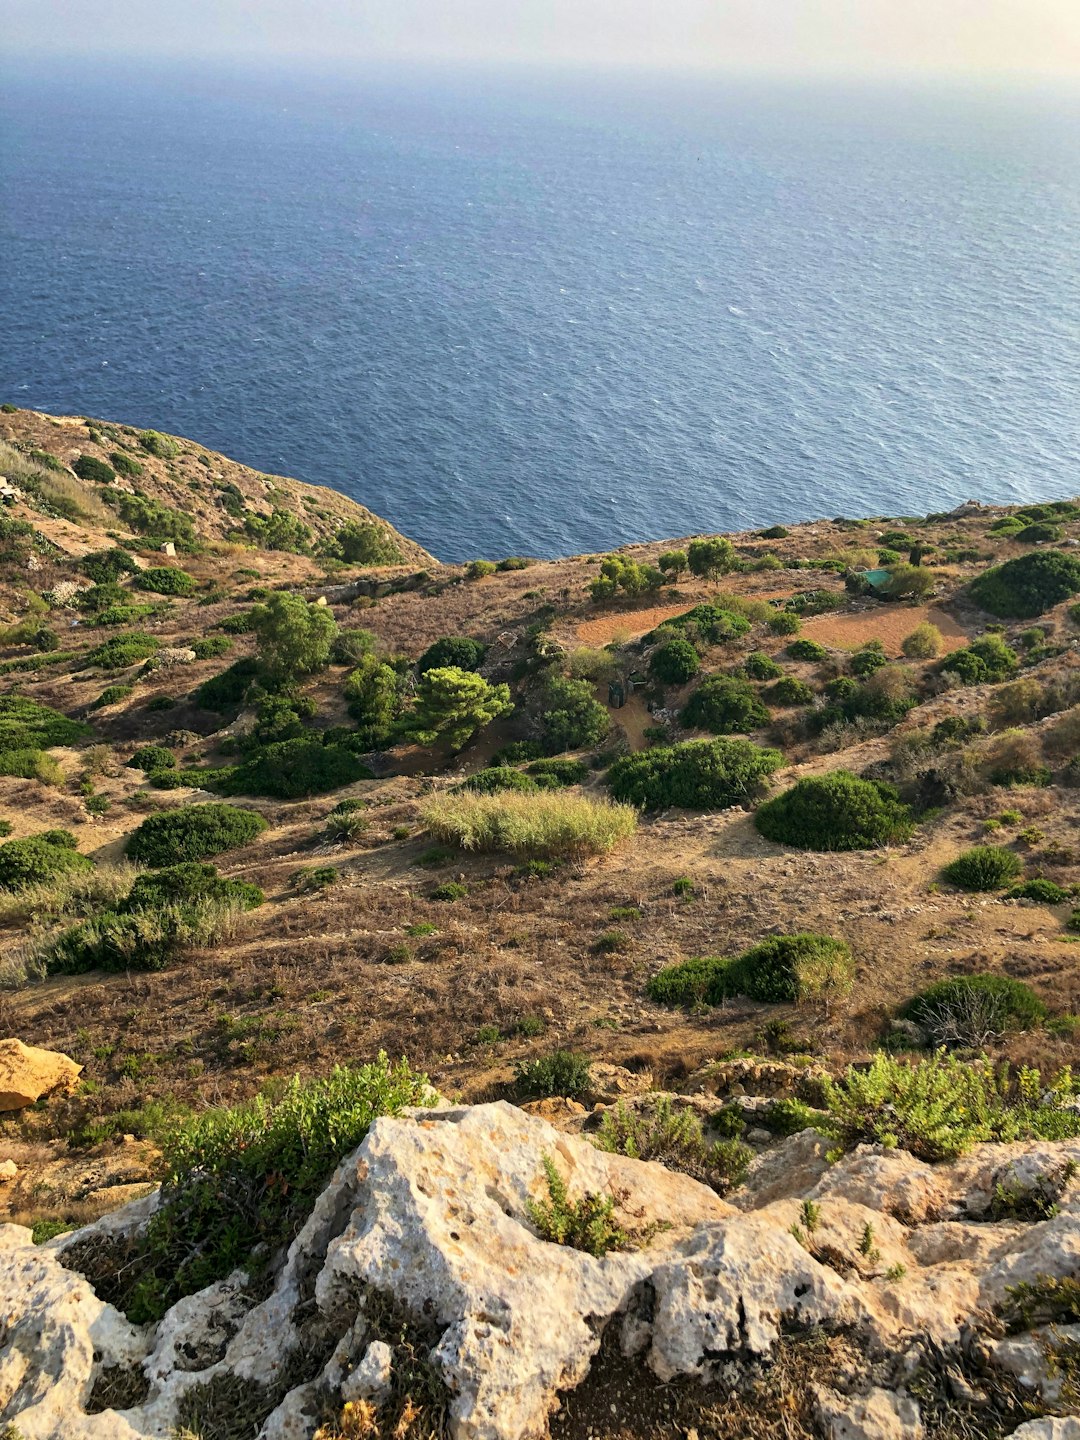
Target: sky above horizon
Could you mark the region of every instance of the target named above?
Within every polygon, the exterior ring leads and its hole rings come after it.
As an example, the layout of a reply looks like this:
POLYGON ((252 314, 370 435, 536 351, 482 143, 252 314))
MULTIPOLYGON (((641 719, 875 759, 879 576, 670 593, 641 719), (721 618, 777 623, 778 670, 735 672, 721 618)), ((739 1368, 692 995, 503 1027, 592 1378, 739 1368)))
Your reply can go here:
POLYGON ((0 0, 0 11, 8 56, 75 54, 122 59, 149 56, 227 60, 379 61, 658 66, 813 74, 841 73, 950 72, 972 75, 1023 72, 1080 78, 1080 0, 665 0, 356 0, 187 0, 181 5, 153 0, 0 0))

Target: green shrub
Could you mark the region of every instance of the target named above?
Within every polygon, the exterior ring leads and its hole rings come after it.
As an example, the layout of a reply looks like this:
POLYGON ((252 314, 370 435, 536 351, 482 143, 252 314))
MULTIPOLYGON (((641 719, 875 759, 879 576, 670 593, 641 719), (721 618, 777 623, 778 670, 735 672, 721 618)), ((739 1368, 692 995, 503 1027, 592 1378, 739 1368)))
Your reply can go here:
POLYGON ((252 627, 257 638, 259 663, 266 675, 280 682, 291 682, 324 669, 329 664, 332 646, 337 634, 337 624, 328 607, 308 602, 302 597, 277 590, 251 612, 252 627))
POLYGON ((126 668, 155 654, 160 647, 158 639, 144 632, 132 631, 114 636, 88 652, 84 658, 84 666, 112 670, 126 668))
POLYGON ((379 748, 388 743, 392 736, 394 723, 402 703, 402 681, 396 671, 372 653, 363 656, 346 681, 344 689, 350 716, 356 721, 361 742, 372 748, 379 748))
POLYGON ((705 729, 716 735, 743 733, 755 730, 769 723, 769 712, 749 683, 727 676, 714 676, 703 681, 690 697, 680 716, 681 723, 686 727, 705 729))
POLYGON ((715 580, 736 567, 736 553, 730 540, 722 536, 692 540, 687 550, 688 566, 693 575, 709 580, 715 580))
POLYGON ((649 810, 677 806, 690 809, 725 809, 752 799, 784 761, 779 751, 759 747, 746 740, 719 739, 687 742, 669 747, 661 747, 618 758, 609 769, 607 782, 615 799, 649 810))
POLYGON ((777 539, 788 538, 791 533, 789 529, 780 523, 758 532, 758 538, 770 540, 777 539))
POLYGON ((1065 532, 1063 527, 1054 523, 1038 521, 1025 526, 1016 533, 1015 538, 1019 543, 1031 544, 1056 543, 1063 539, 1065 532))
POLYGON ((1064 903, 1069 897, 1069 892, 1048 878, 1036 877, 1010 888, 1007 898, 1027 899, 1053 905, 1064 903))
POLYGON ((0 752, 25 749, 46 749, 56 746, 69 746, 92 734, 91 728, 82 722, 76 721, 56 710, 23 696, 9 695, 0 697, 0 752))
POLYGON ((660 589, 665 577, 662 571, 651 565, 634 561, 614 554, 603 559, 599 576, 589 584, 590 597, 598 604, 613 599, 620 590, 631 598, 652 593, 660 589))
POLYGON ((518 770, 507 766, 496 766, 481 770, 468 777, 453 789, 458 790, 468 790, 484 794, 493 794, 503 791, 514 790, 524 792, 534 792, 540 788, 535 780, 518 770))
POLYGON ((926 659, 935 657, 939 654, 943 641, 942 633, 937 626, 929 622, 921 622, 901 642, 902 653, 909 659, 926 659))
POLYGON ((781 611, 767 619, 767 627, 771 633, 778 635, 792 635, 797 634, 802 626, 798 615, 790 611, 781 611))
POLYGON ((270 516, 250 514, 244 518, 244 530, 248 537, 263 549, 295 553, 305 553, 309 548, 313 533, 312 528, 291 512, 280 508, 274 508, 270 516))
POLYGON ((250 633, 254 630, 254 608, 243 611, 235 612, 218 622, 217 628, 227 635, 250 633))
POLYGON ((968 685, 999 682, 1011 678, 1018 666, 1018 657, 999 635, 988 634, 968 646, 953 651, 942 660, 939 667, 942 672, 956 674, 963 684, 968 685))
POLYGON ((580 749, 600 743, 607 734, 610 723, 607 709, 594 698, 592 686, 585 682, 553 676, 545 684, 540 699, 540 721, 543 732, 543 747, 551 753, 580 749))
POLYGON ((555 789, 583 783, 589 777, 589 767, 580 761, 554 757, 535 760, 526 766, 526 774, 542 788, 555 789))
POLYGON ((111 484, 115 478, 115 472, 107 463, 89 454, 83 454, 76 458, 71 467, 74 472, 79 478, 92 483, 111 484))
POLYGON ((141 769, 146 773, 175 768, 177 764, 175 756, 171 750, 163 746, 147 745, 139 748, 132 756, 127 763, 127 767, 141 769))
POLYGON ((469 672, 478 671, 485 657, 487 647, 477 640, 462 636, 443 638, 433 643, 421 656, 417 663, 417 674, 423 675, 432 669, 450 666, 469 672))
POLYGON ((888 660, 882 642, 878 640, 870 640, 852 655, 850 663, 851 673, 860 678, 865 678, 871 675, 877 670, 888 664, 888 660))
POLYGON ((650 641, 662 640, 672 630, 682 634, 696 644, 704 646, 719 644, 745 635, 751 628, 750 621, 727 605, 719 603, 703 603, 678 616, 665 621, 646 638, 650 641))
POLYGON ((373 778, 372 773, 351 750, 339 745, 325 744, 317 737, 302 736, 263 745, 239 765, 221 773, 213 785, 221 793, 232 795, 251 795, 287 799, 323 794, 360 780, 373 778))
POLYGON ((376 636, 369 630, 362 628, 339 629, 331 647, 331 661, 336 664, 355 665, 366 657, 374 654, 376 647, 376 636))
POLYGON ((747 655, 742 664, 742 669, 748 678, 758 681, 764 681, 776 679, 784 674, 782 668, 773 658, 763 651, 757 650, 747 655))
POLYGON ((257 662, 250 658, 242 658, 225 670, 203 682, 195 691, 193 698, 201 708, 217 712, 224 712, 242 705, 257 682, 259 673, 257 662))
POLYGON ((111 549, 87 554, 77 562, 80 570, 96 585, 106 585, 115 582, 123 574, 136 572, 138 567, 130 554, 117 546, 111 549))
POLYGON ((824 646, 808 638, 799 638, 787 646, 787 653, 792 659, 816 663, 820 663, 827 659, 828 652, 824 646))
POLYGON ((129 478, 133 478, 144 473, 144 466, 123 451, 115 451, 110 453, 109 460, 117 472, 129 478))
POLYGON ((844 942, 824 936, 806 933, 794 935, 769 937, 736 958, 704 957, 690 959, 662 969, 648 981, 647 992, 654 1001, 668 1005, 719 1005, 728 997, 741 994, 765 1003, 829 1000, 850 990, 854 976, 854 967, 849 948, 844 942))
POLYGON ((967 891, 984 892, 1004 888, 1022 872, 1022 862, 1016 854, 1005 847, 981 845, 970 848, 944 867, 942 874, 952 884, 967 891))
POLYGON ((170 540, 187 544, 194 544, 195 536, 194 522, 188 514, 175 510, 148 496, 138 492, 131 494, 120 491, 104 491, 104 497, 118 512, 122 520, 133 532, 152 537, 155 542, 170 540))
POLYGON ((0 775, 39 780, 43 784, 61 784, 64 774, 57 761, 45 751, 34 749, 0 751, 0 775))
POLYGON ((97 709, 118 703, 129 696, 133 692, 134 686, 126 684, 115 684, 106 687, 92 703, 92 708, 97 709))
POLYGON ((189 861, 138 875, 127 897, 117 907, 118 913, 132 913, 137 910, 159 908, 172 904, 188 904, 198 901, 234 902, 247 911, 264 903, 265 896, 259 887, 249 883, 221 877, 213 864, 189 861))
POLYGON ((367 566, 384 566, 400 564, 403 558, 401 551, 385 526, 371 521, 350 520, 343 523, 334 534, 320 545, 320 552, 350 565, 367 566))
POLYGON ((153 456, 165 460, 176 458, 179 454, 180 447, 173 438, 153 430, 145 430, 138 433, 138 440, 143 449, 153 456))
POLYGON ((762 835, 769 840, 807 850, 825 851, 866 849, 907 840, 913 827, 909 808, 900 802, 895 788, 881 782, 864 780, 840 769, 824 776, 804 778, 789 790, 762 805, 755 814, 755 824, 762 835))
POLYGON ((544 1155, 542 1161, 548 1194, 547 1201, 526 1200, 526 1211, 528 1218, 542 1239, 554 1244, 569 1246, 599 1258, 614 1250, 631 1249, 631 1237, 614 1221, 615 1196, 586 1192, 576 1203, 569 1200, 567 1188, 550 1156, 544 1155))
POLYGON ((805 682, 792 676, 786 676, 764 690, 764 699, 771 705, 779 707, 791 707, 811 704, 814 699, 814 690, 805 682))
POLYGON ((1044 1084, 1037 1070, 1022 1070, 1014 1083, 1006 1068, 995 1072, 987 1066, 977 1066, 944 1053, 912 1065, 879 1053, 867 1068, 849 1067, 841 1078, 824 1077, 825 1128, 845 1151, 865 1142, 901 1148, 928 1162, 954 1159, 981 1143, 1037 1139, 1060 1140, 1080 1135, 1080 1112, 1067 1107, 1073 1098, 1071 1077, 1065 1072, 1051 1085, 1044 1084))
POLYGON ((969 592, 976 604, 993 614, 1007 618, 1025 618, 1037 616, 1080 591, 1080 559, 1055 550, 1045 550, 1030 553, 988 570, 971 582, 969 592))
POLYGON ((145 1228, 113 1296, 136 1324, 158 1319, 179 1297, 196 1292, 239 1267, 259 1269, 295 1236, 340 1160, 359 1145, 375 1117, 430 1101, 428 1082, 402 1062, 392 1067, 382 1054, 374 1064, 352 1069, 337 1066, 328 1077, 303 1082, 295 1077, 277 1100, 259 1096, 236 1107, 209 1111, 173 1126, 162 1141, 167 1174, 161 1190, 159 1206, 145 1228))
POLYGON ((442 902, 453 902, 465 898, 468 893, 468 886, 459 882, 445 882, 433 888, 429 895, 430 900, 442 902))
POLYGON ((556 791, 531 794, 508 793, 485 795, 465 792, 432 797, 423 808, 423 818, 437 841, 452 843, 464 850, 498 851, 549 858, 607 853, 636 829, 637 817, 633 808, 556 791))
POLYGON ((649 671, 653 678, 663 685, 680 685, 685 683, 700 670, 700 658, 693 644, 682 636, 676 636, 655 650, 649 659, 649 671))
POLYGON ((451 666, 429 669, 418 680, 413 709, 403 724, 403 734, 423 745, 444 744, 454 750, 463 748, 482 727, 513 709, 507 684, 492 685, 477 674, 451 666))
POLYGON ((193 641, 191 646, 197 660, 215 658, 231 650, 232 642, 225 635, 217 636, 201 637, 193 641))
POLYGON ((474 560, 466 566, 466 577, 474 580, 496 573, 497 567, 495 563, 485 560, 474 560))
POLYGON ((623 1102, 605 1112, 595 1142, 601 1150, 647 1161, 656 1160, 670 1170, 688 1174, 723 1195, 735 1188, 745 1179, 754 1152, 739 1140, 706 1141, 700 1120, 690 1108, 676 1109, 670 1096, 660 1095, 647 1114, 629 1110, 623 1102))
POLYGON ((196 589, 195 578, 182 568, 167 566, 155 566, 140 572, 135 578, 133 584, 139 589, 165 595, 188 596, 196 589))
POLYGON ((951 978, 935 983, 905 1003, 900 1012, 901 1017, 913 1021, 924 1029, 935 1046, 975 1048, 1000 1040, 1006 1034, 1040 1026, 1047 1017, 1046 1006, 1028 985, 1005 975, 981 974, 951 978))
POLYGON ((336 884, 341 876, 338 869, 330 864, 319 866, 304 866, 293 872, 289 878, 289 887, 298 894, 318 893, 336 884))
POLYGON ((591 1060, 582 1054, 561 1049, 547 1055, 520 1062, 516 1068, 514 1089, 520 1099, 537 1099, 556 1096, 578 1100, 589 1093, 592 1085, 591 1060))
POLYGON ((20 890, 32 885, 72 871, 93 869, 92 862, 77 851, 75 838, 65 831, 54 830, 17 840, 9 840, 0 845, 0 889, 20 890))
POLYGON ((248 844, 267 828, 267 822, 253 812, 218 802, 179 807, 149 816, 135 831, 128 844, 128 855, 133 860, 154 867, 168 866, 184 861, 208 859, 226 851, 248 844))

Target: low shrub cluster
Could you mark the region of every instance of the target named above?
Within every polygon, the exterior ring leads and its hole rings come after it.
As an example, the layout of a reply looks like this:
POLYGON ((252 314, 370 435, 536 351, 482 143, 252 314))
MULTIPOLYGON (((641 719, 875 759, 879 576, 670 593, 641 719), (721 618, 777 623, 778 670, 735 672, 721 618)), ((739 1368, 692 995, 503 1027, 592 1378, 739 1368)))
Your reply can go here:
POLYGON ((755 823, 762 836, 775 842, 813 851, 837 851, 874 848, 908 839, 914 826, 909 808, 901 802, 895 788, 883 782, 864 780, 842 769, 820 777, 805 777, 789 790, 762 805, 755 813, 755 823))
POLYGON ((686 742, 668 747, 660 747, 618 758, 608 770, 607 782, 615 799, 650 811, 675 806, 693 809, 726 809, 757 797, 771 775, 783 765, 783 757, 778 750, 764 748, 742 739, 719 739, 686 742))
POLYGON ((542 1056, 520 1062, 516 1068, 514 1084, 515 1094, 522 1099, 537 1099, 555 1096, 578 1099, 590 1094, 592 1082, 591 1063, 586 1055, 561 1049, 542 1056))
POLYGON ((181 1296, 192 1294, 241 1266, 262 1269, 293 1239, 339 1161, 362 1141, 374 1118, 431 1100, 427 1078, 380 1055, 375 1063, 356 1068, 337 1067, 325 1078, 305 1082, 295 1077, 277 1098, 259 1097, 234 1107, 211 1110, 177 1124, 165 1135, 162 1146, 167 1170, 159 1205, 143 1233, 113 1297, 137 1324, 156 1320, 181 1296))
POLYGON ((901 1017, 913 1021, 924 1029, 933 1045, 951 1048, 977 1048, 998 1041, 1007 1034, 1040 1026, 1048 1016, 1046 1006, 1029 986, 1008 976, 981 974, 951 978, 935 983, 907 1002, 900 1010, 901 1017))
POLYGON ((469 672, 478 671, 486 655, 486 646, 477 640, 463 636, 450 636, 436 641, 422 654, 417 662, 417 674, 424 675, 428 670, 450 666, 469 672))
POLYGON ((745 733, 756 730, 769 723, 769 713, 752 684, 734 677, 719 675, 707 678, 691 695, 680 716, 681 724, 692 729, 705 729, 716 735, 745 733))
POLYGON ((170 866, 184 861, 209 859, 226 851, 248 844, 267 828, 267 822, 254 812, 218 802, 179 807, 149 816, 133 834, 128 844, 128 855, 132 860, 154 867, 170 866))
POLYGON ((840 1079, 826 1077, 823 1083, 827 1117, 822 1125, 844 1151, 864 1143, 903 1148, 926 1162, 954 1159, 981 1143, 1033 1139, 1060 1140, 1080 1136, 1080 1110, 1074 1109, 1075 1083, 1067 1069, 1053 1081, 1044 1081, 1038 1070, 1022 1069, 1014 1077, 1006 1066, 996 1070, 985 1064, 974 1065, 942 1052, 913 1065, 879 1053, 867 1068, 849 1067, 840 1079))
POLYGON ((0 753, 14 750, 47 749, 56 746, 69 746, 93 733, 87 724, 71 719, 62 713, 23 696, 7 695, 0 698, 0 753))
POLYGON ((944 867, 942 874, 952 884, 963 890, 978 892, 986 892, 1003 888, 1018 877, 1023 867, 1020 858, 1012 851, 1003 846, 981 845, 970 848, 944 867))
POLYGON ((1046 550, 1031 553, 987 570, 970 583, 969 592, 976 604, 993 614, 1005 618, 1025 618, 1037 616, 1080 591, 1080 559, 1056 550, 1046 550))
POLYGON ((546 858, 582 856, 607 853, 636 829, 637 817, 633 807, 556 792, 482 794, 463 792, 432 797, 423 808, 423 818, 435 839, 468 850, 505 852, 546 858))
POLYGON ((1018 665, 1018 657, 999 635, 989 634, 947 655, 940 663, 939 668, 942 673, 956 676, 960 683, 966 685, 997 683, 1011 678, 1016 672, 1018 665))
POLYGON ((17 840, 10 840, 0 845, 0 889, 19 890, 68 872, 92 869, 92 862, 78 851, 75 837, 65 830, 55 829, 17 840))
POLYGON ((156 653, 160 646, 158 639, 144 632, 132 631, 114 636, 88 652, 84 658, 85 667, 96 667, 107 670, 123 669, 147 659, 156 653))
POLYGON ((850 990, 854 977, 854 966, 849 947, 843 941, 811 933, 770 937, 734 958, 708 957, 690 959, 660 970, 646 985, 650 998, 667 1005, 717 1005, 734 995, 744 995, 765 1003, 796 1003, 802 1001, 828 1001, 850 990))
POLYGON ((615 1197, 586 1191, 577 1201, 570 1201, 567 1188, 550 1156, 544 1154, 542 1162, 548 1195, 547 1200, 535 1201, 530 1198, 526 1202, 526 1215, 541 1238, 551 1243, 571 1247, 600 1258, 612 1251, 631 1248, 631 1236, 614 1220, 615 1197))
POLYGON ((700 658, 694 645, 685 637, 677 635, 659 646, 652 654, 649 661, 649 674, 662 685, 682 685, 691 679, 700 670, 700 658))
POLYGON ((136 588, 159 594, 184 597, 192 594, 196 587, 196 582, 193 576, 179 567, 163 566, 155 566, 139 572, 135 577, 133 583, 136 588))
POLYGON ((629 1110, 623 1102, 605 1112, 595 1142, 601 1150, 647 1161, 655 1160, 672 1170, 690 1175, 724 1196, 744 1180, 754 1153, 749 1146, 736 1139, 707 1140, 700 1120, 690 1108, 677 1109, 670 1096, 660 1095, 646 1113, 629 1110))
POLYGON ((373 778, 371 770, 345 745, 324 743, 323 737, 304 735, 258 746, 240 765, 212 772, 207 783, 217 792, 228 795, 247 795, 287 799, 323 794, 360 780, 373 778))
POLYGON ((730 607, 717 603, 703 603, 678 616, 665 621, 645 638, 650 642, 657 642, 665 639, 673 631, 680 633, 697 647, 705 647, 723 643, 746 634, 752 629, 750 621, 730 607))

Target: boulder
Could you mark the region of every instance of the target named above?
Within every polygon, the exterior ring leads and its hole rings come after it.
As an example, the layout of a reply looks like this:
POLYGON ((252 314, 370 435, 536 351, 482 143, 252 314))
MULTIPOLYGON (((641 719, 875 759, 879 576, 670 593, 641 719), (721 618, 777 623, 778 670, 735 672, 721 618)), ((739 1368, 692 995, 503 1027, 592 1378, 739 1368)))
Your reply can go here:
POLYGON ((844 1396, 830 1389, 819 1389, 815 1396, 817 1415, 827 1440, 922 1440, 924 1432, 918 1405, 911 1398, 876 1387, 864 1396, 844 1396))
POLYGON ((54 1093, 69 1094, 76 1086, 82 1068, 63 1053, 26 1045, 16 1038, 0 1039, 0 1111, 11 1111, 21 1109, 34 1103, 43 1096, 54 1093))

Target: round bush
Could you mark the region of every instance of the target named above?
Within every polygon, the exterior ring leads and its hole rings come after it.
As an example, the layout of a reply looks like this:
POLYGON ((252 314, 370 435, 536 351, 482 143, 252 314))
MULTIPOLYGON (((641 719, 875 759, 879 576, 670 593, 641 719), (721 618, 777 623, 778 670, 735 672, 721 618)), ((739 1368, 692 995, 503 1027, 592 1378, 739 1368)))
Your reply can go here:
POLYGON ((550 789, 560 788, 583 783, 589 776, 589 767, 580 761, 555 757, 535 760, 526 767, 526 772, 541 788, 550 789))
POLYGON ((1001 846, 979 845, 968 850, 944 867, 943 875, 952 884, 967 891, 986 892, 1002 888, 1018 877, 1023 868, 1019 857, 1013 851, 1001 846))
POLYGON ((768 840, 812 851, 835 851, 873 848, 907 839, 913 827, 909 808, 900 802, 896 789, 882 782, 864 780, 842 769, 824 776, 804 778, 787 791, 762 805, 755 814, 756 828, 768 840))
POLYGON ((665 968, 649 980, 646 990, 652 999, 667 1005, 718 1005, 729 997, 741 994, 765 1003, 785 1003, 829 998, 850 990, 854 977, 854 964, 846 942, 811 933, 769 937, 732 960, 719 957, 693 958, 665 968))
POLYGON ((196 581, 188 572, 179 567, 155 566, 140 572, 132 582, 139 589, 165 595, 189 596, 196 589, 196 581))
POLYGON ((1035 877, 1011 888, 1008 893, 1008 898, 1022 898, 1053 905, 1064 903, 1069 897, 1069 893, 1055 882, 1045 877, 1035 877))
POLYGON ((993 614, 1007 618, 1024 618, 1037 616, 1080 591, 1080 559, 1056 550, 1044 550, 1030 553, 984 572, 969 585, 969 593, 977 605, 993 614))
POLYGON ((128 768, 135 768, 143 770, 147 774, 162 770, 170 770, 176 768, 177 762, 171 750, 162 746, 147 745, 139 748, 132 756, 127 763, 128 768))
POLYGON ((142 909, 160 908, 167 905, 190 904, 197 901, 238 901, 244 909, 252 909, 264 903, 265 896, 259 886, 221 877, 214 865, 200 862, 183 862, 137 876, 128 897, 117 907, 119 913, 130 913, 142 909))
POLYGON ((590 1059, 583 1054, 564 1050, 557 1050, 551 1054, 520 1062, 516 1070, 515 1087, 517 1095, 524 1099, 554 1096, 577 1098, 589 1093, 592 1081, 590 1059))
POLYGON ((418 674, 422 675, 435 668, 453 667, 470 672, 477 672, 486 654, 486 646, 476 640, 462 636, 443 638, 433 643, 421 656, 417 663, 418 674))
POLYGON ((536 781, 517 769, 507 766, 493 766, 479 771, 468 777, 453 789, 458 790, 469 790, 485 794, 492 794, 502 791, 515 790, 525 792, 534 792, 540 788, 536 781))
POLYGON ((769 704, 779 707, 790 707, 806 705, 814 701, 814 691, 807 683, 795 677, 785 676, 767 689, 764 693, 764 698, 769 704))
POLYGON ((742 667, 749 678, 758 681, 763 681, 776 679, 782 675, 782 669, 771 656, 762 651, 754 651, 746 656, 742 667))
POLYGON ((131 859, 156 868, 193 860, 204 860, 249 843, 267 828, 267 822, 256 813, 223 803, 208 803, 181 807, 150 816, 135 830, 126 850, 131 859))
POLYGON ((680 636, 675 636, 659 647, 650 657, 649 670, 653 678, 665 685, 681 685, 691 679, 700 670, 700 658, 696 649, 690 641, 680 636))
POLYGON ((790 635, 797 634, 801 627, 801 621, 795 613, 788 611, 781 611, 767 620, 767 627, 772 633, 780 635, 790 635))
POLYGON ((1046 1006, 1029 986, 1008 976, 981 974, 938 981, 910 1000, 901 1008, 900 1015, 925 1028, 934 1043, 978 1044, 1013 1031, 1029 1029, 1040 1025, 1047 1016, 1046 1006))
POLYGON ((943 637, 939 628, 930 622, 921 622, 901 642, 902 653, 909 659, 928 659, 937 656, 940 651, 943 637))
POLYGON ((825 647, 809 638, 800 638, 793 641, 787 648, 787 653, 792 659, 816 663, 822 663, 827 657, 828 653, 825 647))
POLYGON ((22 839, 9 841, 0 846, 0 888, 17 890, 38 882, 49 880, 62 873, 92 868, 92 862, 76 850, 74 837, 65 831, 53 830, 22 839))
POLYGON ((240 765, 220 775, 212 787, 225 794, 263 796, 288 799, 323 794, 360 780, 373 778, 371 770, 350 750, 340 745, 324 744, 319 737, 300 736, 263 745, 240 765))
POLYGON ((89 482, 110 485, 115 478, 115 472, 107 463, 91 455, 85 454, 80 456, 72 463, 72 469, 79 478, 89 482))
POLYGON ((617 759, 608 770, 607 782, 615 798, 650 811, 673 806, 703 810, 728 808, 755 797, 768 777, 783 765, 783 757, 778 750, 760 747, 749 741, 717 739, 687 742, 669 747, 659 747, 617 759))
POLYGON ((705 680, 691 696, 680 717, 681 723, 689 728, 705 729, 716 735, 750 732, 770 723, 769 712, 752 686, 746 682, 727 676, 714 676, 705 680))
POLYGON ((1018 657, 999 635, 990 634, 982 637, 968 646, 954 651, 942 660, 939 667, 943 673, 954 673, 964 685, 995 683, 1009 678, 1017 671, 1018 657))

